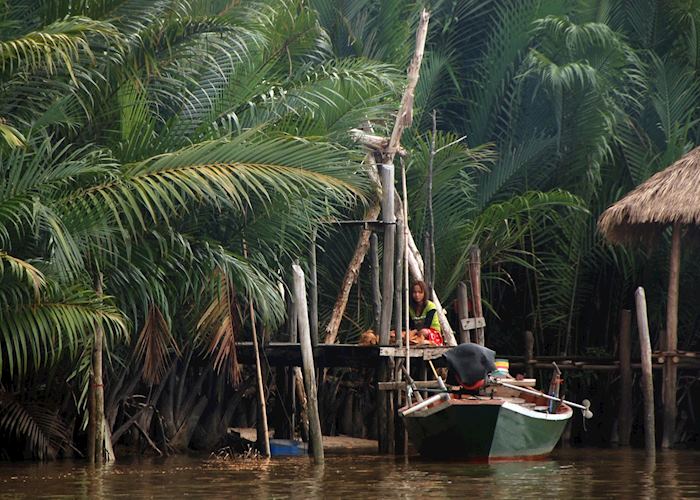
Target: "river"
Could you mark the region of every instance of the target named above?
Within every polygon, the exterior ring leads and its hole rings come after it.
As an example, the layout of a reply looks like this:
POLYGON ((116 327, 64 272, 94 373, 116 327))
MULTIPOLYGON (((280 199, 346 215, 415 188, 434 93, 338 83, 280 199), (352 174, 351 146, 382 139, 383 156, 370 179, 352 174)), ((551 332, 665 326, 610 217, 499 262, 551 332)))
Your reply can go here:
POLYGON ((268 461, 255 459, 225 459, 179 456, 162 459, 122 460, 95 470, 80 462, 61 461, 49 463, 0 463, 0 499, 33 498, 193 498, 440 498, 496 498, 500 499, 547 498, 656 498, 671 499, 700 498, 700 451, 679 451, 659 452, 655 461, 647 460, 642 450, 570 449, 555 451, 551 459, 543 461, 488 464, 424 461, 415 456, 409 459, 374 456, 328 456, 324 466, 314 466, 308 458, 287 458, 268 461))

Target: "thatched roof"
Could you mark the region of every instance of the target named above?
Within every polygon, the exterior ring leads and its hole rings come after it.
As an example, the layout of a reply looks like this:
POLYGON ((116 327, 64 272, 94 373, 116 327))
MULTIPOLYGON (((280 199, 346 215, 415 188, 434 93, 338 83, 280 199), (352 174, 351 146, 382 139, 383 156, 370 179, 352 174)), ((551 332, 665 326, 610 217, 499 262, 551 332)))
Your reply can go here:
POLYGON ((689 225, 700 225, 700 147, 697 147, 661 172, 657 173, 629 193, 602 213, 598 221, 599 229, 608 240, 620 243, 624 242, 643 241, 649 242, 661 233, 667 226, 676 222, 689 225))

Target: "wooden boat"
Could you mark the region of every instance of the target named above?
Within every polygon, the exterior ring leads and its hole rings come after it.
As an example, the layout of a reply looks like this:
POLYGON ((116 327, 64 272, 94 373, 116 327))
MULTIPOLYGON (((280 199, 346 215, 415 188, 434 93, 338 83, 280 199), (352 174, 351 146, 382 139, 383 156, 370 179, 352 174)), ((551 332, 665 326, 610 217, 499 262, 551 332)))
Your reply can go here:
POLYGON ((454 458, 483 461, 518 460, 543 458, 550 453, 560 438, 566 424, 573 414, 571 407, 564 403, 559 404, 554 413, 548 413, 548 400, 543 397, 525 393, 520 398, 501 396, 469 396, 441 393, 413 406, 398 411, 403 416, 410 441, 422 456, 444 459, 454 458))

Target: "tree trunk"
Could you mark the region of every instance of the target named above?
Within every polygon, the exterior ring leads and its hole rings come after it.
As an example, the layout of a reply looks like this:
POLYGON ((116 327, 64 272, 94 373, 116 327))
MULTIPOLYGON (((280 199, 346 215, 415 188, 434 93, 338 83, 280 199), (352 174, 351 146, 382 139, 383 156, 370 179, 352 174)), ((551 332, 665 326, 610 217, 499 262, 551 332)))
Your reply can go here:
MULTIPOLYGON (((103 374, 102 356, 104 331, 101 323, 95 324, 95 332, 91 358, 92 366, 92 378, 91 385, 92 397, 90 403, 91 414, 89 416, 88 449, 88 454, 89 462, 101 465, 104 461, 104 397, 103 374)), ((102 295, 102 274, 98 272, 96 283, 96 291, 98 295, 102 295)))

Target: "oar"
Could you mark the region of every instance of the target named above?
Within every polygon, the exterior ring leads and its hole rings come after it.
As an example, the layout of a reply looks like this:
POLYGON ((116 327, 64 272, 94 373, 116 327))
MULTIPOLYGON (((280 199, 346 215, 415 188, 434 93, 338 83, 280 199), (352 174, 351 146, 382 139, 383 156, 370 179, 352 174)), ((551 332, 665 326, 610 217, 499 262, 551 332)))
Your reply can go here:
POLYGON ((438 374, 433 364, 432 360, 428 360, 428 362, 435 377, 438 382, 438 384, 442 390, 447 390, 447 388, 444 382, 440 376, 438 374))
POLYGON ((534 395, 543 397, 550 400, 561 402, 573 407, 583 410, 583 414, 584 418, 589 419, 593 417, 593 414, 590 410, 590 401, 585 398, 581 404, 574 403, 557 397, 551 396, 539 391, 532 389, 511 384, 504 382, 499 379, 494 379, 496 383, 516 390, 534 395))

